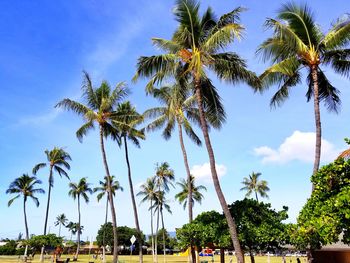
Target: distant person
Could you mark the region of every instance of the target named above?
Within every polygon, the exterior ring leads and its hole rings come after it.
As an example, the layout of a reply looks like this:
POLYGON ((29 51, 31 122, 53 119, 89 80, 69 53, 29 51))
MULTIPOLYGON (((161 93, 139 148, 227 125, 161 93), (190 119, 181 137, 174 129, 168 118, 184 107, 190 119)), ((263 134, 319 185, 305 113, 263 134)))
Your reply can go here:
POLYGON ((282 263, 286 263, 286 259, 284 254, 282 257, 282 263))
POLYGON ((297 263, 301 263, 300 259, 298 257, 297 259, 297 263))

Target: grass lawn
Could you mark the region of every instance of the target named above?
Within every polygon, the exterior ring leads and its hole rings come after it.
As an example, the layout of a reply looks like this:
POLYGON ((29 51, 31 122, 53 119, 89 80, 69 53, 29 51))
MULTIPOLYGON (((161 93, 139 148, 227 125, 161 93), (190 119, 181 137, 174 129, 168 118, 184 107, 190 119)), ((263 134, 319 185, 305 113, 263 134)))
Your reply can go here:
MULTIPOLYGON (((0 263, 18 263, 23 262, 16 256, 0 256, 0 263)), ((120 263, 138 263, 138 256, 134 255, 132 257, 128 256, 119 256, 120 263)), ((92 256, 84 255, 80 255, 77 262, 86 263, 90 262, 101 263, 102 261, 98 259, 96 260, 93 259, 92 256)), ((184 257, 172 255, 168 255, 166 258, 166 262, 187 262, 187 257, 184 257)), ((256 255, 255 260, 256 263, 268 263, 268 258, 263 256, 259 257, 256 255)), ((270 263, 282 263, 282 257, 270 257, 270 263)), ((230 258, 232 257, 232 263, 236 263, 236 258, 233 256, 225 256, 225 262, 228 263, 230 262, 230 258)), ((144 263, 152 263, 152 256, 148 255, 144 256, 144 263)), ((286 261, 288 263, 296 263, 296 257, 288 257, 286 261)), ((200 260, 203 261, 208 261, 208 263, 212 263, 212 257, 201 257, 200 260)), ((27 262, 35 263, 39 263, 39 255, 36 255, 34 260, 27 262)), ((219 256, 214 256, 215 263, 221 262, 219 256)), ((108 255, 107 259, 107 263, 112 263, 112 257, 108 255)), ((158 262, 163 263, 163 256, 158 256, 158 262)), ((250 263, 250 258, 246 256, 246 263, 250 263)), ((68 256, 64 255, 60 259, 65 260, 68 256)), ((300 259, 302 263, 306 262, 304 257, 300 259)), ((49 258, 44 261, 47 263, 52 262, 49 258)), ((71 254, 69 257, 72 258, 71 254)))

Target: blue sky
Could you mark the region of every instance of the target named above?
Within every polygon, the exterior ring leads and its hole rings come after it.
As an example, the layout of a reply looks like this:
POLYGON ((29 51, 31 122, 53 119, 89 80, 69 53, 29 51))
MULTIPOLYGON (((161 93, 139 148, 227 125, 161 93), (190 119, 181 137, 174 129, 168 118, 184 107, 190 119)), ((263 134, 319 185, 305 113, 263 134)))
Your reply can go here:
MULTIPOLYGON (((122 4, 117 1, 78 1, 69 1, 0 1, 0 81, 1 85, 0 108, 0 238, 17 236, 24 228, 21 202, 16 202, 8 209, 7 202, 10 197, 5 192, 10 182, 23 173, 29 173, 34 165, 45 160, 44 150, 55 146, 64 147, 72 156, 71 180, 75 182, 85 176, 94 187, 104 175, 97 133, 92 131, 80 144, 75 136, 75 132, 83 122, 71 113, 59 111, 53 107, 58 101, 66 97, 80 100, 80 89, 83 70, 89 71, 96 86, 104 79, 114 86, 117 82, 126 81, 133 92, 130 99, 140 112, 158 104, 144 93, 145 81, 131 83, 137 59, 140 55, 151 55, 158 52, 151 44, 151 37, 170 38, 176 25, 172 15, 173 1, 132 0, 122 4)), ((224 100, 228 118, 221 131, 212 131, 211 136, 224 192, 229 203, 244 197, 244 193, 239 191, 242 179, 253 171, 262 173, 262 178, 268 181, 271 189, 269 202, 278 210, 284 205, 289 206, 290 221, 294 222, 299 211, 309 195, 311 188, 309 178, 312 172, 314 119, 312 103, 306 103, 304 84, 296 87, 282 107, 272 110, 268 107, 274 88, 262 95, 253 93, 246 85, 231 86, 213 79, 224 100)), ((227 12, 238 6, 243 6, 249 9, 242 14, 242 22, 246 28, 245 38, 230 48, 248 60, 249 68, 261 74, 266 66, 255 54, 256 47, 271 33, 264 30, 262 25, 267 17, 273 17, 283 1, 216 1, 202 1, 202 8, 211 5, 218 15, 227 12)), ((154 174, 154 169, 157 162, 167 161, 175 171, 177 180, 186 176, 176 132, 170 141, 164 141, 159 133, 148 134, 140 149, 130 149, 135 187, 154 174)), ((323 163, 331 161, 345 146, 343 138, 349 136, 350 99, 349 81, 326 69, 329 79, 341 91, 342 109, 338 115, 328 112, 324 107, 321 111, 324 143, 323 163)), ((126 176, 126 168, 123 151, 112 142, 108 140, 107 149, 111 171, 118 179, 125 190, 117 195, 116 206, 119 225, 133 226, 133 219, 126 176)), ((195 205, 195 215, 202 211, 220 208, 209 177, 208 160, 205 148, 198 148, 186 139, 190 165, 199 182, 209 188, 202 205, 195 205)), ((77 220, 76 204, 68 195, 68 179, 55 177, 49 221, 50 231, 57 233, 58 228, 54 227, 54 218, 64 212, 71 221, 77 220)), ((83 238, 94 236, 104 220, 104 202, 98 203, 93 195, 88 205, 82 204, 82 223, 85 227, 83 238)), ((341 0, 319 2, 315 0, 306 2, 316 11, 316 18, 323 30, 327 30, 333 20, 347 12, 341 0)), ((38 209, 29 201, 28 217, 30 233, 41 234, 43 230, 46 198, 43 194, 40 198, 41 204, 38 209)), ((174 215, 166 215, 166 227, 171 231, 187 222, 187 214, 173 198, 177 190, 172 190, 168 196, 174 215)), ((139 209, 142 231, 150 233, 149 213, 146 205, 141 205, 139 209)), ((37 176, 43 181, 43 188, 47 190, 47 171, 42 170, 37 176)), ((63 234, 69 235, 64 229, 63 234)))

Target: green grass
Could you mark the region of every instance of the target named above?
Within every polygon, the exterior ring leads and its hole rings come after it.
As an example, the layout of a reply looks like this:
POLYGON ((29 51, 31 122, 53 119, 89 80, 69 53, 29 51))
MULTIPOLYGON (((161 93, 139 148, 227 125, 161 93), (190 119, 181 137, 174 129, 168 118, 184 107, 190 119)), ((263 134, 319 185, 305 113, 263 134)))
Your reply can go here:
MULTIPOLYGON (((0 256, 0 263, 18 263, 23 262, 16 256, 0 256)), ((119 256, 119 261, 122 263, 138 263, 138 256, 135 255, 131 256, 119 256)), ((96 260, 93 259, 92 256, 84 255, 79 255, 78 263, 86 263, 90 262, 101 263, 102 261, 98 259, 96 260)), ((167 255, 166 258, 166 262, 187 262, 187 257, 183 257, 174 255, 167 255)), ((267 257, 261 256, 260 257, 256 256, 254 261, 257 263, 267 263, 268 261, 267 257)), ((270 257, 270 263, 282 263, 282 258, 280 257, 270 257)), ((225 256, 225 262, 228 263, 230 262, 230 258, 232 257, 232 263, 236 263, 236 258, 233 256, 225 256)), ((146 255, 144 258, 144 263, 152 263, 152 256, 146 255)), ((212 263, 212 257, 201 257, 200 260, 202 261, 206 260, 208 263, 212 263)), ((287 258, 287 263, 296 263, 296 256, 291 258, 287 258)), ((39 255, 36 255, 34 260, 27 262, 35 263, 39 263, 39 255)), ((214 256, 215 263, 220 263, 220 256, 214 256)), ((64 260, 69 256, 72 260, 72 255, 66 256, 68 255, 63 255, 60 260, 64 260)), ((158 256, 158 262, 163 263, 163 256, 158 256)), ((112 262, 112 257, 108 255, 107 260, 108 263, 112 262)), ((250 258, 246 256, 246 263, 250 263, 250 258)), ((45 263, 51 263, 51 260, 47 259, 46 258, 45 263)), ((304 262, 304 258, 302 258, 300 262, 304 262)))

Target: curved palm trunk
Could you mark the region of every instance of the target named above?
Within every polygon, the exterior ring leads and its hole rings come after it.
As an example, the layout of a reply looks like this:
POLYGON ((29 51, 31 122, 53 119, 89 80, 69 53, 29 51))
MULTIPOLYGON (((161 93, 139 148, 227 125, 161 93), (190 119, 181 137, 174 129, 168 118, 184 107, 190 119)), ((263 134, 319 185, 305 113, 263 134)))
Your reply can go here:
MULTIPOLYGON (((182 128, 182 126, 178 121, 179 138, 182 151, 183 155, 184 163, 187 175, 188 191, 188 209, 189 219, 189 223, 191 223, 193 219, 193 212, 192 193, 192 187, 190 170, 188 162, 187 154, 183 139, 182 128)), ((196 261, 195 251, 193 248, 193 243, 191 240, 190 249, 190 253, 192 258, 192 262, 195 263, 196 261)))
POLYGON ((150 204, 151 222, 151 236, 152 250, 153 262, 155 262, 155 250, 154 237, 153 222, 153 213, 152 204, 152 200, 151 200, 150 204))
POLYGON ((131 172, 131 168, 128 155, 128 150, 126 136, 124 136, 124 140, 125 156, 128 169, 128 177, 130 192, 132 203, 134 215, 135 224, 138 236, 139 250, 139 262, 141 263, 143 262, 142 243, 142 237, 140 228, 139 224, 137 208, 135 198, 134 192, 132 179, 131 172))
POLYGON ((160 215, 161 213, 161 218, 163 233, 163 259, 164 263, 166 262, 166 250, 165 239, 165 235, 164 220, 163 215, 163 211, 161 208, 160 215))
POLYGON ((198 79, 195 82, 195 88, 200 117, 201 127, 205 141, 206 147, 208 152, 210 164, 212 178, 215 190, 227 221, 229 228, 230 235, 232 240, 235 251, 236 258, 238 263, 244 263, 244 258, 238 237, 236 225, 234 219, 230 213, 223 193, 221 189, 220 183, 217 174, 215 164, 215 158, 213 150, 211 144, 206 120, 204 112, 200 83, 198 79))
MULTIPOLYGON (((318 171, 320 163, 321 149, 321 135, 322 137, 321 130, 321 119, 320 115, 319 98, 318 74, 316 64, 311 67, 312 80, 313 82, 314 102, 314 113, 315 117, 316 133, 316 138, 315 155, 313 171, 313 174, 316 174, 318 171)), ((314 189, 314 183, 312 186, 312 192, 314 189)))
MULTIPOLYGON (((26 211, 26 198, 24 198, 23 206, 24 218, 25 225, 26 237, 27 242, 29 239, 29 234, 28 225, 26 211)), ((26 263, 27 261, 27 252, 28 246, 26 243, 24 254, 24 259, 26 263)))
POLYGON ((76 253, 74 257, 75 259, 79 259, 78 258, 80 247, 80 229, 81 221, 80 204, 80 197, 78 194, 78 223, 77 240, 77 248, 76 253))
POLYGON ((259 202, 257 192, 255 192, 256 201, 259 202))
POLYGON ((111 190, 111 185, 109 168, 108 167, 106 155, 104 147, 103 133, 102 126, 100 126, 100 143, 103 160, 104 165, 107 178, 108 189, 107 191, 110 204, 111 213, 112 217, 113 235, 114 239, 113 248, 113 263, 117 263, 118 261, 118 248, 117 231, 116 214, 114 206, 113 196, 111 190))

